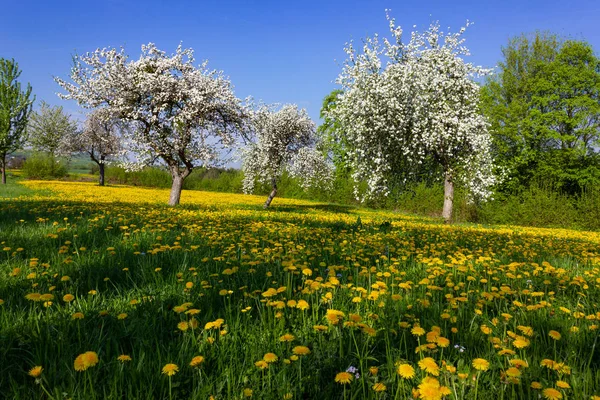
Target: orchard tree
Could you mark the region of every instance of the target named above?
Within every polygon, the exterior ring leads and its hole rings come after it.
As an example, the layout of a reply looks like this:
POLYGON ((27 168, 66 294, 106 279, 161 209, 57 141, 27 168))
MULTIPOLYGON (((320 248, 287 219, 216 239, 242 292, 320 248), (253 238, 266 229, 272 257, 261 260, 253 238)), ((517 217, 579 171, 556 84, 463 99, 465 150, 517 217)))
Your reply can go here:
POLYGON ((27 129, 28 133, 28 141, 36 151, 40 151, 48 153, 53 158, 57 156, 60 152, 62 144, 67 137, 73 137, 77 130, 77 125, 70 115, 64 112, 62 106, 51 106, 42 100, 39 111, 34 111, 30 117, 27 129))
POLYGON ((221 164, 223 151, 234 144, 236 134, 244 127, 246 112, 239 99, 235 97, 230 81, 220 71, 208 70, 207 61, 196 67, 192 49, 183 49, 180 44, 174 55, 169 56, 151 43, 142 47, 141 57, 136 61, 130 61, 123 49, 101 49, 75 58, 71 74, 71 83, 56 77, 56 81, 66 92, 61 98, 77 100, 84 107, 106 109, 106 117, 124 119, 131 127, 125 138, 125 146, 136 155, 136 161, 127 165, 132 168, 145 164, 157 158, 165 163, 172 176, 172 183, 169 205, 179 205, 184 179, 197 167, 212 167, 221 164))
POLYGON ((105 167, 108 161, 120 155, 123 149, 121 137, 120 133, 126 129, 125 124, 120 120, 103 115, 107 111, 103 109, 96 109, 89 114, 81 131, 74 132, 63 140, 62 148, 64 152, 71 153, 87 153, 92 161, 98 165, 99 171, 99 186, 105 186, 105 167))
POLYGON ((278 110, 274 107, 262 105, 252 114, 249 142, 242 150, 242 167, 244 174, 243 188, 245 193, 253 193, 256 182, 265 183, 270 183, 272 189, 263 207, 268 208, 277 193, 277 184, 283 172, 287 170, 291 176, 299 179, 301 186, 305 189, 327 183, 331 176, 331 168, 326 162, 322 154, 317 151, 315 147, 318 141, 315 129, 315 125, 304 109, 300 109, 295 105, 285 105, 278 110))
POLYGON ((0 58, 0 163, 2 184, 6 184, 6 156, 23 147, 26 140, 26 127, 32 108, 34 97, 31 97, 31 86, 28 84, 26 89, 22 91, 20 82, 17 81, 21 73, 16 62, 12 60, 0 58))
POLYGON ((437 23, 432 24, 426 32, 413 32, 407 44, 402 41, 403 30, 388 16, 392 38, 384 40, 382 46, 377 36, 365 39, 362 52, 357 52, 351 43, 345 48, 348 58, 338 79, 343 90, 330 114, 339 124, 347 142, 355 152, 349 154, 355 180, 365 180, 368 185, 367 196, 389 195, 390 177, 405 176, 422 164, 433 160, 443 173, 444 189, 444 202, 442 215, 446 222, 451 221, 455 183, 462 181, 468 185, 473 196, 486 198, 490 193, 490 188, 495 182, 486 120, 479 112, 479 86, 473 80, 474 76, 487 74, 489 71, 466 62, 462 57, 470 54, 464 45, 464 27, 458 33, 443 33, 437 23))

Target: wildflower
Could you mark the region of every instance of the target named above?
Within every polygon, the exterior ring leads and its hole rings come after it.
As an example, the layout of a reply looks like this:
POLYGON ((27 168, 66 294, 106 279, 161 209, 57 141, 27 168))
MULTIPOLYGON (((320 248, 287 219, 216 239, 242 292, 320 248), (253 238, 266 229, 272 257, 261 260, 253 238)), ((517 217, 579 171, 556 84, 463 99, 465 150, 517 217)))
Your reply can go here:
POLYGON ((441 386, 438 380, 434 378, 430 377, 425 377, 421 383, 418 387, 419 398, 426 400, 440 400, 443 396, 451 394, 451 391, 446 386, 441 386))
POLYGON ((263 356, 263 360, 268 363, 272 363, 277 361, 278 360, 278 356, 276 354, 272 353, 267 353, 263 356))
POLYGON ((563 389, 570 389, 570 385, 567 382, 560 380, 556 382, 556 386, 563 389))
POLYGON ((292 352, 297 355, 306 355, 310 354, 310 350, 308 347, 304 346, 297 346, 292 349, 292 352))
POLYGON ((381 392, 386 390, 388 388, 381 382, 376 382, 372 387, 372 389, 376 392, 381 392))
POLYGON ((423 370, 430 374, 437 376, 439 375, 439 367, 434 359, 430 357, 427 357, 418 362, 419 367, 423 370))
POLYGON ((118 362, 119 361, 123 363, 131 361, 133 359, 128 355, 123 354, 117 357, 118 362))
POLYGON ((548 333, 551 338, 555 340, 560 340, 561 338, 561 334, 559 332, 552 330, 548 333))
POLYGON ((192 367, 199 367, 204 361, 204 357, 202 356, 197 356, 193 357, 189 364, 192 367))
POLYGON ((189 327, 189 325, 187 321, 180 321, 177 326, 179 330, 184 331, 186 331, 189 327))
POLYGON ((512 378, 520 377, 521 375, 521 373, 519 369, 515 367, 511 367, 506 370, 506 375, 512 378))
POLYGON ((397 372, 402 378, 407 379, 412 379, 415 375, 415 371, 413 367, 409 364, 400 364, 397 368, 397 372))
POLYGON ((84 314, 80 312, 75 312, 77 313, 72 314, 71 318, 74 320, 78 319, 82 319, 84 318, 84 314))
POLYGON ((299 300, 296 305, 296 309, 297 308, 303 311, 309 308, 310 307, 308 303, 304 300, 299 300))
POLYGON ((551 388, 547 388, 542 391, 542 393, 545 399, 550 400, 558 400, 563 398, 562 394, 557 389, 551 388))
POLYGON ((474 368, 481 371, 485 371, 489 369, 489 365, 490 365, 488 361, 482 358, 477 358, 473 360, 472 364, 474 368))
POLYGON ((416 326, 412 328, 411 333, 416 336, 421 336, 425 334, 425 330, 419 326, 416 326))
POLYGON ((535 381, 531 383, 530 387, 533 389, 538 389, 538 390, 542 388, 543 387, 541 383, 535 381))
POLYGON ((335 382, 342 384, 348 384, 352 381, 353 377, 353 375, 351 373, 347 372, 341 372, 335 375, 335 382))
POLYGON ((512 342, 515 347, 520 349, 529 346, 530 342, 529 340, 523 337, 520 336, 512 342))
POLYGON ((179 370, 178 366, 176 364, 172 363, 167 363, 162 369, 162 373, 170 377, 171 376, 175 375, 179 370))
POLYGON ((295 338, 295 336, 291 334, 284 334, 278 339, 282 342, 289 342, 294 340, 295 338))
POLYGON ((74 367, 76 371, 84 371, 91 367, 95 366, 99 361, 97 353, 89 351, 79 355, 74 362, 74 367))
POLYGON ((128 314, 126 313, 122 313, 117 316, 117 317, 119 320, 123 320, 127 318, 128 314))
POLYGON ((253 393, 253 390, 250 388, 245 388, 244 387, 243 392, 244 397, 252 397, 253 393))
POLYGON ((265 361, 264 360, 260 360, 254 363, 254 365, 260 369, 263 369, 268 368, 269 364, 265 361))
POLYGON ((43 367, 41 366, 34 366, 28 373, 28 375, 34 378, 39 378, 41 375, 43 371, 43 367))
POLYGON ((63 297, 63 301, 68 303, 74 300, 75 297, 71 294, 65 294, 63 297))

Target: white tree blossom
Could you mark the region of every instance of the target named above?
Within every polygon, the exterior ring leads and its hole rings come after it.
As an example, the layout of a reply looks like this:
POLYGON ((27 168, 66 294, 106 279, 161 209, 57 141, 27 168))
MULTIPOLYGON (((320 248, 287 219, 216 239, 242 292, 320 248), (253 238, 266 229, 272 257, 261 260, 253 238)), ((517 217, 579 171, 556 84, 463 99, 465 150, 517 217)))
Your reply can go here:
POLYGON ((86 153, 94 163, 98 164, 99 170, 99 185, 104 187, 105 181, 105 167, 108 162, 113 161, 123 152, 121 132, 125 132, 126 126, 122 121, 105 115, 107 109, 95 109, 87 117, 82 129, 71 134, 63 139, 61 146, 63 153, 86 153))
POLYGON ((77 123, 70 115, 64 112, 62 106, 52 106, 42 101, 39 110, 32 113, 27 126, 28 141, 36 151, 43 151, 54 157, 58 155, 66 155, 63 151, 62 144, 66 139, 73 136, 77 131, 77 123))
POLYGON ((244 125, 245 109, 234 95, 231 84, 221 71, 209 70, 206 61, 197 67, 194 63, 193 50, 180 47, 170 57, 151 43, 142 47, 141 57, 136 61, 130 61, 123 49, 100 49, 76 58, 71 73, 71 83, 56 77, 56 81, 67 93, 58 95, 66 99, 73 99, 86 108, 103 108, 111 118, 118 118, 127 121, 131 128, 125 138, 125 146, 137 157, 130 167, 142 165, 157 159, 162 160, 168 168, 173 178, 169 205, 179 204, 184 179, 198 166, 211 167, 221 164, 223 151, 235 143, 235 136, 244 125))
POLYGON ((304 109, 300 109, 295 105, 285 105, 278 110, 273 106, 262 105, 252 114, 251 131, 248 144, 242 149, 242 167, 244 174, 243 188, 245 193, 253 193, 256 182, 271 183, 272 189, 264 207, 268 207, 277 193, 277 183, 282 173, 286 170, 292 176, 299 179, 302 187, 306 189, 320 185, 327 185, 331 180, 331 167, 316 149, 317 139, 315 125, 304 109))
POLYGON ((350 42, 345 49, 348 58, 338 79, 343 89, 330 116, 336 119, 352 148, 356 150, 351 159, 355 180, 365 180, 368 184, 368 196, 385 195, 389 193, 388 177, 405 173, 397 166, 417 165, 429 158, 438 162, 444 172, 445 194, 443 215, 447 222, 451 219, 454 184, 458 179, 464 181, 471 190, 471 194, 485 198, 494 182, 490 149, 491 141, 486 120, 478 111, 479 87, 473 78, 491 72, 466 62, 462 57, 470 55, 463 38, 466 26, 456 33, 443 33, 437 23, 432 24, 426 32, 413 32, 407 44, 402 41, 403 30, 388 16, 392 39, 384 39, 382 44, 377 36, 365 40, 362 52, 357 52, 350 42))

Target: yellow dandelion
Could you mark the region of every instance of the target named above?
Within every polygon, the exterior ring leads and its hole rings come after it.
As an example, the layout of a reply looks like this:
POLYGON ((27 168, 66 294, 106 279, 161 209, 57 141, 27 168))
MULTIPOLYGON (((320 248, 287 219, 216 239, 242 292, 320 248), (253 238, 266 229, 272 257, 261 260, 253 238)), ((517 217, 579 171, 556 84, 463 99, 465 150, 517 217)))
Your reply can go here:
POLYGON ((556 386, 563 389, 569 389, 571 388, 569 384, 567 382, 560 380, 556 382, 556 386))
POLYGON ((295 346, 292 350, 293 354, 298 355, 306 355, 310 354, 310 350, 308 347, 304 346, 295 346))
POLYGON ((99 361, 97 353, 90 351, 78 355, 74 362, 74 367, 76 371, 84 371, 91 367, 95 366, 99 361))
POLYGON ((178 329, 182 331, 186 331, 189 327, 189 325, 187 321, 182 321, 177 324, 178 329))
POLYGON ((483 371, 484 371, 488 370, 490 365, 488 361, 482 358, 477 358, 472 361, 472 363, 473 367, 478 370, 483 371))
POLYGON ((555 340, 560 340, 561 338, 561 334, 558 332, 554 330, 552 330, 548 333, 551 338, 555 340))
POLYGON ((263 356, 263 360, 268 363, 272 363, 277 361, 278 360, 278 356, 276 354, 272 353, 267 353, 263 356))
POLYGON ((353 376, 351 373, 347 372, 339 372, 341 373, 337 373, 335 377, 335 382, 342 384, 348 384, 352 382, 353 376))
POLYGON ((386 390, 387 388, 384 383, 380 382, 376 382, 372 387, 372 389, 376 392, 382 392, 386 390))
POLYGON ((162 373, 170 377, 171 376, 175 375, 179 370, 178 366, 176 364, 172 363, 167 363, 162 369, 162 373))
POLYGON ((561 392, 556 389, 552 388, 547 388, 542 391, 542 393, 545 399, 550 400, 559 400, 563 398, 561 392))
POLYGON ((411 333, 416 336, 420 336, 424 335, 426 331, 422 327, 418 326, 416 326, 411 329, 411 333))
POLYGON ((117 357, 118 362, 119 361, 123 363, 131 361, 133 359, 128 355, 123 354, 117 357))
POLYGON ((202 356, 197 356, 193 357, 189 364, 192 367, 199 367, 204 361, 204 357, 202 356))
POLYGON ((295 338, 295 336, 291 334, 284 334, 278 339, 282 342, 289 342, 294 340, 295 338))
POLYGON ((415 375, 415 371, 413 367, 409 364, 400 364, 397 368, 397 372, 402 378, 407 379, 412 379, 415 375))
POLYGON ((430 357, 427 357, 418 362, 419 367, 426 372, 432 375, 438 376, 439 374, 439 367, 434 359, 430 357))
POLYGON ((41 375, 43 371, 43 367, 41 366, 36 366, 29 370, 28 375, 34 378, 39 378, 41 375))

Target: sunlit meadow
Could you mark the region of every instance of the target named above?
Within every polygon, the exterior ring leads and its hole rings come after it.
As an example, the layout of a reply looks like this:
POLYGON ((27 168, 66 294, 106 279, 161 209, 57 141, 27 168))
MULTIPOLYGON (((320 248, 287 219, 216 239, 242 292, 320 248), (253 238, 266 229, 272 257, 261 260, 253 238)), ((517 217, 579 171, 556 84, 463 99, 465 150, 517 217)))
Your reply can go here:
POLYGON ((424 399, 600 399, 600 233, 565 230, 442 225, 435 221, 393 213, 276 198, 271 210, 262 210, 262 197, 191 191, 184 192, 180 208, 165 207, 169 191, 114 186, 101 188, 90 183, 23 181, 31 192, 20 197, 0 200, 0 397, 13 399, 307 399, 419 398, 424 399))

